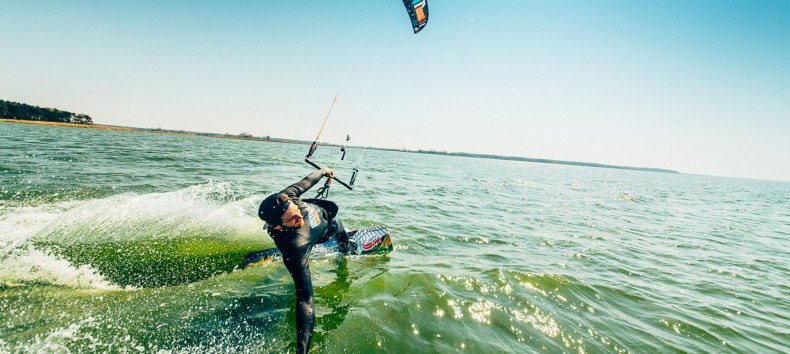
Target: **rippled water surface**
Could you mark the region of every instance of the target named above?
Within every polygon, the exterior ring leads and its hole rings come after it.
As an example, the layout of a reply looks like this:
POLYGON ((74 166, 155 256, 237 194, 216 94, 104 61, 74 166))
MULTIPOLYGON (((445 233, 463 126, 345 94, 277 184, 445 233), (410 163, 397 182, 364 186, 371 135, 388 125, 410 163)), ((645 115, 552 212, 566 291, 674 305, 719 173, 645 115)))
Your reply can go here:
MULTIPOLYGON (((341 216, 350 229, 385 223, 392 233, 396 251, 386 256, 320 258, 311 262, 317 318, 312 350, 330 353, 407 352, 632 353, 704 352, 787 353, 790 343, 790 183, 517 162, 367 150, 355 192, 333 187, 331 198, 341 205, 341 216)), ((236 267, 245 253, 274 246, 256 215, 259 200, 312 172, 301 160, 308 146, 210 138, 0 123, 0 352, 96 352, 249 353, 293 351, 295 334, 293 286, 285 267, 278 263, 241 270, 236 267)), ((350 148, 346 162, 336 167, 338 177, 347 179, 362 151, 350 148)), ((320 147, 315 158, 329 165, 338 157, 337 147, 320 147)))

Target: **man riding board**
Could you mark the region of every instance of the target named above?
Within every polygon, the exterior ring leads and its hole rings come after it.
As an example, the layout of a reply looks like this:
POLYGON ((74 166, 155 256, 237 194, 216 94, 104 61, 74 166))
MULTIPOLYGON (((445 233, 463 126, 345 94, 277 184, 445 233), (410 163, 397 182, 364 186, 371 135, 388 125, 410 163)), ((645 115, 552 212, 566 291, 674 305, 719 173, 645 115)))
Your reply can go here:
POLYGON ((333 177, 333 171, 328 168, 323 168, 312 173, 300 181, 295 183, 278 193, 273 194, 264 199, 259 208, 258 216, 267 223, 266 229, 281 252, 283 261, 294 281, 296 296, 297 353, 307 353, 310 347, 315 319, 313 291, 309 267, 310 254, 313 246, 328 240, 335 235, 342 249, 346 250, 348 243, 348 236, 340 220, 335 217, 339 208, 336 204, 330 201, 318 199, 299 199, 301 195, 315 185, 325 175, 330 181, 333 177))

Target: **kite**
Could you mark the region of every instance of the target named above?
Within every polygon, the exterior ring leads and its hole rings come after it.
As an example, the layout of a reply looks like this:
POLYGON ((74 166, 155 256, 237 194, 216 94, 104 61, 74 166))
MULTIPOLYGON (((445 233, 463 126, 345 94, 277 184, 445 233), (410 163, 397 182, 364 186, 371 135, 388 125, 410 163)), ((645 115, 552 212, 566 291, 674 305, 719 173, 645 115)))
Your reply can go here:
POLYGON ((405 6, 411 20, 413 29, 415 34, 421 30, 427 25, 428 19, 428 9, 427 0, 402 0, 405 6))

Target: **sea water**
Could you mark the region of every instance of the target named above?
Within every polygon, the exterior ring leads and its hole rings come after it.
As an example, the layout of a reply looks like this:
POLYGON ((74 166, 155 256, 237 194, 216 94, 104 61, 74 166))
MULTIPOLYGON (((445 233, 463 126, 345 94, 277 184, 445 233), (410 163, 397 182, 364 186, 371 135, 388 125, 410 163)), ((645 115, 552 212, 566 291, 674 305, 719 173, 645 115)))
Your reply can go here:
MULTIPOLYGON (((311 262, 316 318, 312 351, 331 353, 407 352, 532 353, 659 353, 680 352, 787 353, 790 342, 790 183, 444 156, 368 149, 363 156, 354 192, 334 183, 329 197, 341 206, 340 216, 351 229, 384 224, 390 229, 396 250, 385 256, 328 257, 311 262)), ((0 352, 87 353, 253 353, 293 351, 295 345, 294 286, 282 263, 239 270, 238 265, 245 253, 274 246, 256 215, 258 203, 267 195, 280 190, 313 171, 303 160, 307 145, 175 135, 0 123, 0 352)), ((350 148, 347 158, 335 167, 338 178, 348 179, 363 150, 350 148)), ((322 164, 334 164, 339 154, 338 147, 320 147, 314 157, 322 164)))

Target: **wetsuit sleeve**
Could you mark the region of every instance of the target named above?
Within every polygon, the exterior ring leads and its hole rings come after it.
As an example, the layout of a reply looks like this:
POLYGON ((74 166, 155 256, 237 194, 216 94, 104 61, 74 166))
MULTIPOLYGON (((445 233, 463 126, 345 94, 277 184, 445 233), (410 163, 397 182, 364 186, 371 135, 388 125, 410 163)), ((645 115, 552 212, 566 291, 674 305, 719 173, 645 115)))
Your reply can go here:
POLYGON ((297 353, 307 353, 310 347, 313 331, 315 319, 313 290, 309 267, 309 257, 310 245, 304 245, 304 246, 296 248, 296 252, 290 252, 289 256, 282 258, 294 281, 296 297, 296 308, 297 346, 297 353))
POLYGON ((285 189, 281 192, 287 195, 292 198, 297 198, 306 191, 313 187, 325 175, 326 171, 325 169, 321 169, 315 171, 298 182, 295 183, 285 189))

